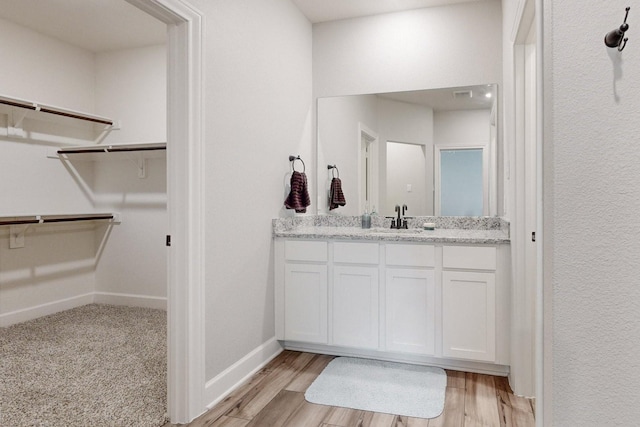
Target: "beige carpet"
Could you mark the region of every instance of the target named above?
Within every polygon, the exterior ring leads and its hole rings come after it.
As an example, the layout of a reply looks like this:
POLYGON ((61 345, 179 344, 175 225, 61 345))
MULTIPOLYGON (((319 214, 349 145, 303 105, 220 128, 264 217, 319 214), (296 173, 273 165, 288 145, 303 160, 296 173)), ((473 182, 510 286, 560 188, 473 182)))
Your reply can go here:
POLYGON ((93 304, 0 329, 0 425, 16 427, 25 426, 139 426, 150 427, 163 425, 166 421, 166 312, 159 310, 93 304))

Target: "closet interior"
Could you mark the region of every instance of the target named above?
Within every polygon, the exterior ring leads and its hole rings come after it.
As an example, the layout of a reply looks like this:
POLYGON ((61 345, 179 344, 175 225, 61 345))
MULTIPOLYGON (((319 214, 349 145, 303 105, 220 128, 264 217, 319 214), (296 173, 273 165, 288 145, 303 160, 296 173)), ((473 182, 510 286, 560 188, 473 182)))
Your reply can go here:
MULTIPOLYGON (((124 44, 109 43, 108 34, 82 35, 90 22, 83 21, 83 29, 66 28, 53 33, 38 24, 44 20, 56 21, 56 16, 47 16, 47 9, 21 10, 17 1, 0 12, 0 45, 5 57, 0 73, 0 142, 2 149, 0 178, 0 327, 7 326, 89 303, 102 303, 166 309, 167 291, 165 236, 168 230, 166 183, 166 26, 150 17, 146 17, 154 31, 140 42, 133 36, 124 44), (90 43, 101 38, 101 46, 90 43)), ((119 16, 98 18, 116 24, 112 30, 114 35, 124 32, 119 16)), ((125 2, 117 2, 126 16, 144 14, 125 2)), ((70 22, 80 22, 73 11, 59 11, 60 17, 69 13, 70 22)))

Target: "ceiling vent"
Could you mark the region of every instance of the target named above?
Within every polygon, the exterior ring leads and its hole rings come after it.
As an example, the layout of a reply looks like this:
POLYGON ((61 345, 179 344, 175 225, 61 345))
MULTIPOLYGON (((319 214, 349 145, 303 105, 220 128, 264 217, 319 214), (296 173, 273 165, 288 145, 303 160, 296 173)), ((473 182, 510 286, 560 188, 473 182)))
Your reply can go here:
POLYGON ((469 99, 473 97, 473 93, 472 90, 461 90, 457 91, 452 91, 454 99, 469 99))

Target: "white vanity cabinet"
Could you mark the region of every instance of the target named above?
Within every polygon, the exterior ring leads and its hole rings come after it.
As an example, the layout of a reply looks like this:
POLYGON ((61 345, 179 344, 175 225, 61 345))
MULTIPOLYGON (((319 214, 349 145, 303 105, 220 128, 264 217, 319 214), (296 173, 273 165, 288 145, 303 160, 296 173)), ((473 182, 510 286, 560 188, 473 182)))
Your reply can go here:
POLYGON ((330 344, 338 346, 372 349, 377 349, 379 344, 379 264, 378 244, 366 242, 334 242, 333 247, 333 279, 330 285, 330 344))
POLYGON ((385 316, 385 350, 389 351, 430 355, 435 355, 436 308, 435 285, 435 249, 434 245, 402 244, 388 243, 384 245, 385 251, 385 295, 383 308, 385 316))
POLYGON ((284 285, 282 298, 282 307, 276 308, 283 311, 284 324, 280 326, 279 339, 290 340, 313 343, 328 343, 327 321, 328 291, 327 242, 317 241, 301 241, 289 240, 284 243, 284 261, 281 266, 284 285))
POLYGON ((468 244, 403 241, 339 240, 330 238, 314 240, 276 238, 274 242, 275 252, 275 271, 276 337, 287 349, 430 364, 447 368, 507 375, 509 367, 509 275, 509 244, 468 244))
POLYGON ((442 298, 442 332, 443 356, 480 361, 496 362, 496 275, 497 251, 494 247, 450 246, 443 246, 442 298))

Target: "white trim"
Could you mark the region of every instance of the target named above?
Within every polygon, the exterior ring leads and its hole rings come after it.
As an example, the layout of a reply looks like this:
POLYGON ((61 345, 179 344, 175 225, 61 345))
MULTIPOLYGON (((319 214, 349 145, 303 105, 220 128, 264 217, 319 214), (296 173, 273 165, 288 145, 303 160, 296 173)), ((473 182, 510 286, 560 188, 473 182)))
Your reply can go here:
MULTIPOLYGON (((537 31, 536 22, 538 13, 535 9, 534 0, 521 0, 512 32, 514 36, 512 47, 513 59, 512 69, 513 75, 514 130, 513 147, 511 155, 512 174, 511 191, 512 196, 511 223, 512 272, 511 323, 512 327, 511 346, 511 362, 510 385, 517 395, 531 396, 538 393, 536 379, 539 369, 537 359, 536 342, 539 338, 536 330, 535 317, 542 300, 537 296, 537 284, 540 280, 538 267, 541 260, 540 249, 542 245, 541 238, 542 229, 539 225, 541 200, 539 199, 540 167, 540 156, 537 145, 541 135, 537 135, 532 140, 531 132, 539 132, 540 117, 531 118, 532 113, 539 114, 536 98, 541 77, 538 73, 537 56, 530 55, 531 48, 538 49, 536 39, 531 37, 537 31), (530 242, 531 231, 536 231, 536 243, 530 242)), ((536 406, 536 420, 542 419, 541 415, 543 406, 541 399, 536 406)))
POLYGON ((406 353, 396 353, 383 351, 360 349, 292 341, 286 341, 282 343, 285 349, 289 350, 331 355, 367 358, 386 361, 407 363, 421 365, 426 365, 439 367, 446 369, 469 372, 491 375, 503 376, 507 376, 509 372, 509 366, 490 363, 461 360, 450 358, 443 358, 406 353))
POLYGON ((108 304, 125 306, 140 307, 167 310, 167 298, 141 295, 119 293, 99 292, 94 292, 94 302, 100 304, 108 304))
POLYGON ((207 409, 211 408, 222 400, 283 351, 282 347, 275 337, 258 347, 246 355, 241 359, 206 383, 205 401, 208 402, 207 409))
POLYGON ((10 312, 0 315, 0 327, 4 327, 38 318, 85 305, 90 304, 94 302, 94 292, 80 295, 39 305, 10 312))
POLYGON ((140 307, 166 310, 167 304, 167 298, 130 294, 99 292, 88 293, 26 308, 17 310, 0 315, 0 327, 4 327, 64 311, 94 303, 99 304, 108 304, 125 306, 140 307))
POLYGON ((535 413, 536 427, 553 424, 551 376, 552 368, 552 345, 545 346, 545 331, 549 333, 548 337, 551 341, 552 323, 545 319, 552 319, 552 304, 545 304, 545 256, 548 247, 545 231, 544 211, 545 189, 544 184, 545 178, 544 151, 545 121, 544 116, 546 100, 544 96, 545 92, 544 36, 544 0, 535 0, 535 24, 537 40, 536 63, 536 135, 537 183, 537 262, 535 348, 535 371, 536 409, 535 413))
POLYGON ((204 19, 202 13, 183 0, 127 0, 132 4, 167 24, 168 30, 168 100, 167 115, 168 119, 167 158, 168 179, 167 185, 169 232, 172 237, 172 245, 168 253, 168 411, 172 424, 188 423, 205 411, 204 400, 205 381, 204 288, 204 173, 203 96, 204 88, 203 61, 204 19))

